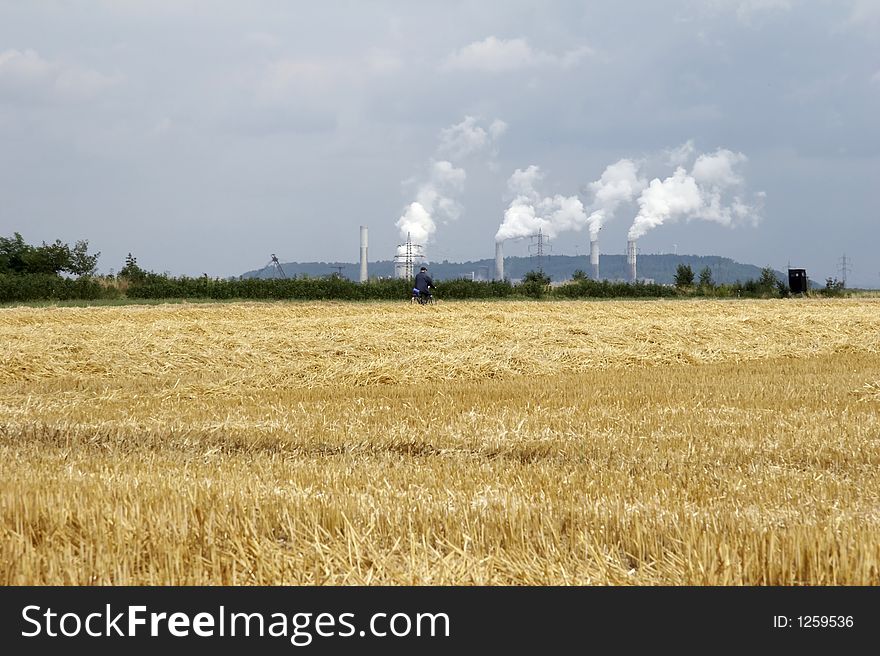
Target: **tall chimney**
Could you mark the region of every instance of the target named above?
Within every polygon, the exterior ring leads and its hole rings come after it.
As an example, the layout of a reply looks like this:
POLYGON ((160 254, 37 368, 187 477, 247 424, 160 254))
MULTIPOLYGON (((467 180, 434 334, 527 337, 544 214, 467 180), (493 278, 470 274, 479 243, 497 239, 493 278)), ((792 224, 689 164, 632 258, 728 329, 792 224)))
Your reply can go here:
POLYGON ((503 248, 503 242, 499 241, 496 241, 495 248, 495 279, 503 281, 504 279, 504 271, 503 248))
POLYGON ((599 280, 599 257, 598 238, 590 241, 590 263, 591 261, 593 280, 599 280))
POLYGON ((637 265, 636 244, 635 240, 629 240, 627 243, 627 261, 630 271, 630 281, 634 283, 637 279, 637 265))
POLYGON ((367 255, 368 245, 368 231, 367 226, 360 226, 360 274, 359 279, 362 283, 368 281, 367 255))

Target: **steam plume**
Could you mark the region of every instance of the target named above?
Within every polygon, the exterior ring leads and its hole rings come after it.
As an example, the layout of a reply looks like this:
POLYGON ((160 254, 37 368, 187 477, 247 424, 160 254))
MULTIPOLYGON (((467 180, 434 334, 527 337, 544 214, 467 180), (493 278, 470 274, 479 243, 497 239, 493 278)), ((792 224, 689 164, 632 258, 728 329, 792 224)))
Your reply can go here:
POLYGON ((544 177, 538 166, 532 165, 524 170, 516 169, 508 181, 508 188, 513 197, 495 237, 496 242, 531 236, 539 231, 551 238, 563 232, 581 229, 586 223, 587 219, 583 205, 576 196, 555 195, 551 197, 542 197, 535 187, 544 177))
POLYGON ((443 223, 457 220, 463 210, 456 198, 463 190, 466 177, 466 170, 453 164, 452 160, 467 157, 488 149, 494 154, 497 141, 506 130, 507 124, 497 118, 484 129, 473 116, 466 116, 462 122, 441 131, 437 151, 437 155, 447 155, 449 159, 431 159, 427 179, 418 185, 414 201, 407 205, 396 224, 403 239, 408 235, 414 243, 426 245, 436 233, 438 220, 443 223))
POLYGON ((589 184, 589 189, 593 197, 593 201, 590 206, 591 212, 588 220, 591 239, 596 241, 600 230, 606 221, 612 217, 621 204, 631 202, 647 185, 647 180, 639 176, 638 165, 630 159, 622 159, 617 162, 608 166, 599 179, 589 184))
MULTIPOLYGON (((629 240, 635 240, 657 226, 682 218, 712 221, 727 226, 749 219, 759 220, 762 201, 765 194, 759 192, 751 204, 747 203, 739 192, 745 183, 743 176, 737 171, 737 166, 748 160, 744 154, 720 148, 713 153, 698 155, 690 173, 682 166, 678 166, 672 175, 662 180, 654 178, 638 198, 639 211, 628 233, 629 240)), ((689 143, 674 153, 680 158, 694 152, 689 143)))

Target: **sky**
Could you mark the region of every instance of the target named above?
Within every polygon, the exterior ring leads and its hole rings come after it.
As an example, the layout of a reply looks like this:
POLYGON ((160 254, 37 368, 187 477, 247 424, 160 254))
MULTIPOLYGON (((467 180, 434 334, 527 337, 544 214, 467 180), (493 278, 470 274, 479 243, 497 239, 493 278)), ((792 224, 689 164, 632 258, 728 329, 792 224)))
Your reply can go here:
POLYGON ((841 259, 846 256, 848 286, 880 287, 880 0, 803 0, 429 1, 322 2, 193 0, 0 0, 0 236, 19 232, 30 243, 88 239, 91 251, 100 251, 99 273, 119 271, 130 251, 144 269, 179 275, 234 276, 266 265, 274 252, 281 261, 358 261, 360 225, 368 226, 370 260, 391 259, 407 228, 417 229, 429 261, 493 258, 496 235, 521 235, 504 242, 507 255, 529 254, 528 221, 549 225, 551 254, 588 254, 591 218, 602 209, 600 251, 622 255, 635 222, 649 228, 638 236, 638 252, 719 255, 759 266, 804 267, 813 280, 842 276, 841 259), (626 169, 631 185, 621 187, 611 174, 626 169))

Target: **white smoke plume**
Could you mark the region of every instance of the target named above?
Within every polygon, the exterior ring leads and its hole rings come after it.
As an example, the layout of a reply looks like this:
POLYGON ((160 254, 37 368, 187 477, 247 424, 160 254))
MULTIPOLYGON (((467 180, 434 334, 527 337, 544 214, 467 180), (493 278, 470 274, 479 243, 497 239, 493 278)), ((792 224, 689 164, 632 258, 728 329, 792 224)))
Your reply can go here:
POLYGON ((488 149, 495 151, 498 139, 506 132, 508 126, 504 121, 496 119, 485 129, 477 123, 478 119, 472 116, 466 116, 462 122, 444 129, 440 132, 440 143, 438 147, 438 154, 445 155, 453 159, 461 159, 488 149))
POLYGON ((435 233, 437 225, 434 217, 441 217, 446 220, 456 220, 460 215, 462 207, 451 197, 462 191, 466 177, 464 169, 454 167, 448 160, 432 161, 430 179, 419 186, 415 201, 408 205, 396 224, 403 238, 409 235, 413 242, 419 244, 427 244, 435 233))
POLYGON ((617 162, 606 167, 600 178, 594 182, 590 183, 588 187, 593 199, 590 205, 591 214, 588 218, 591 239, 595 240, 604 223, 613 216, 620 205, 633 201, 639 193, 647 187, 647 180, 639 175, 639 165, 629 159, 622 159, 617 162))
MULTIPOLYGON (((683 218, 687 220, 698 219, 711 221, 727 226, 749 220, 759 221, 764 194, 759 192, 751 204, 746 202, 740 193, 745 183, 743 176, 737 171, 737 166, 747 161, 745 154, 719 148, 715 153, 698 155, 690 173, 680 164, 672 175, 663 180, 656 178, 644 189, 638 199, 639 211, 628 233, 628 239, 637 239, 657 226, 683 218)), ((691 141, 671 153, 670 161, 680 161, 690 158, 694 152, 691 141)))
POLYGON ((643 191, 638 200, 640 210, 628 234, 628 239, 633 240, 639 238, 649 230, 674 217, 693 214, 699 210, 703 201, 702 195, 693 177, 687 174, 684 168, 678 166, 673 175, 662 181, 656 178, 652 180, 648 187, 643 191))
POLYGON ((580 230, 586 225, 587 219, 583 204, 576 196, 555 195, 551 197, 543 197, 534 187, 544 178, 538 166, 532 165, 524 170, 517 168, 508 181, 508 188, 513 197, 495 237, 496 242, 532 236, 540 230, 545 235, 552 238, 563 232, 580 230))
POLYGON ((436 155, 444 155, 450 159, 431 159, 427 179, 418 185, 414 201, 407 205, 396 223, 402 239, 410 236, 412 242, 423 245, 428 243, 436 233, 438 221, 442 223, 458 220, 463 208, 455 199, 463 190, 467 172, 450 161, 470 157, 489 149, 491 157, 496 153, 498 140, 507 129, 507 124, 498 118, 483 128, 475 117, 466 116, 462 122, 441 130, 436 155))

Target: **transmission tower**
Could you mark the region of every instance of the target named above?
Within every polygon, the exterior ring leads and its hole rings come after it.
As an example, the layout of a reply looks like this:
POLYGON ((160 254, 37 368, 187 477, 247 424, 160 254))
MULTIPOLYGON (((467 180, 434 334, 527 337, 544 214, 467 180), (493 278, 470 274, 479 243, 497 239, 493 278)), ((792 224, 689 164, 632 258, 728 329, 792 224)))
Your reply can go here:
POLYGON ((851 260, 844 254, 838 261, 838 269, 841 275, 840 279, 842 284, 844 288, 846 288, 847 274, 852 272, 851 260))
POLYGON ((286 279, 286 276, 282 268, 280 263, 275 254, 271 254, 271 258, 270 265, 275 269, 276 273, 280 274, 280 277, 286 279))
POLYGON ((414 275, 414 270, 417 263, 425 261, 423 246, 412 242, 410 233, 407 233, 406 243, 398 245, 397 249, 397 253, 394 257, 394 277, 398 279, 412 279, 414 275))
POLYGON ((536 236, 532 236, 532 242, 528 248, 530 255, 530 260, 537 263, 537 270, 543 271, 543 261, 546 253, 549 264, 549 253, 552 249, 549 243, 549 239, 544 236, 540 228, 536 236))

